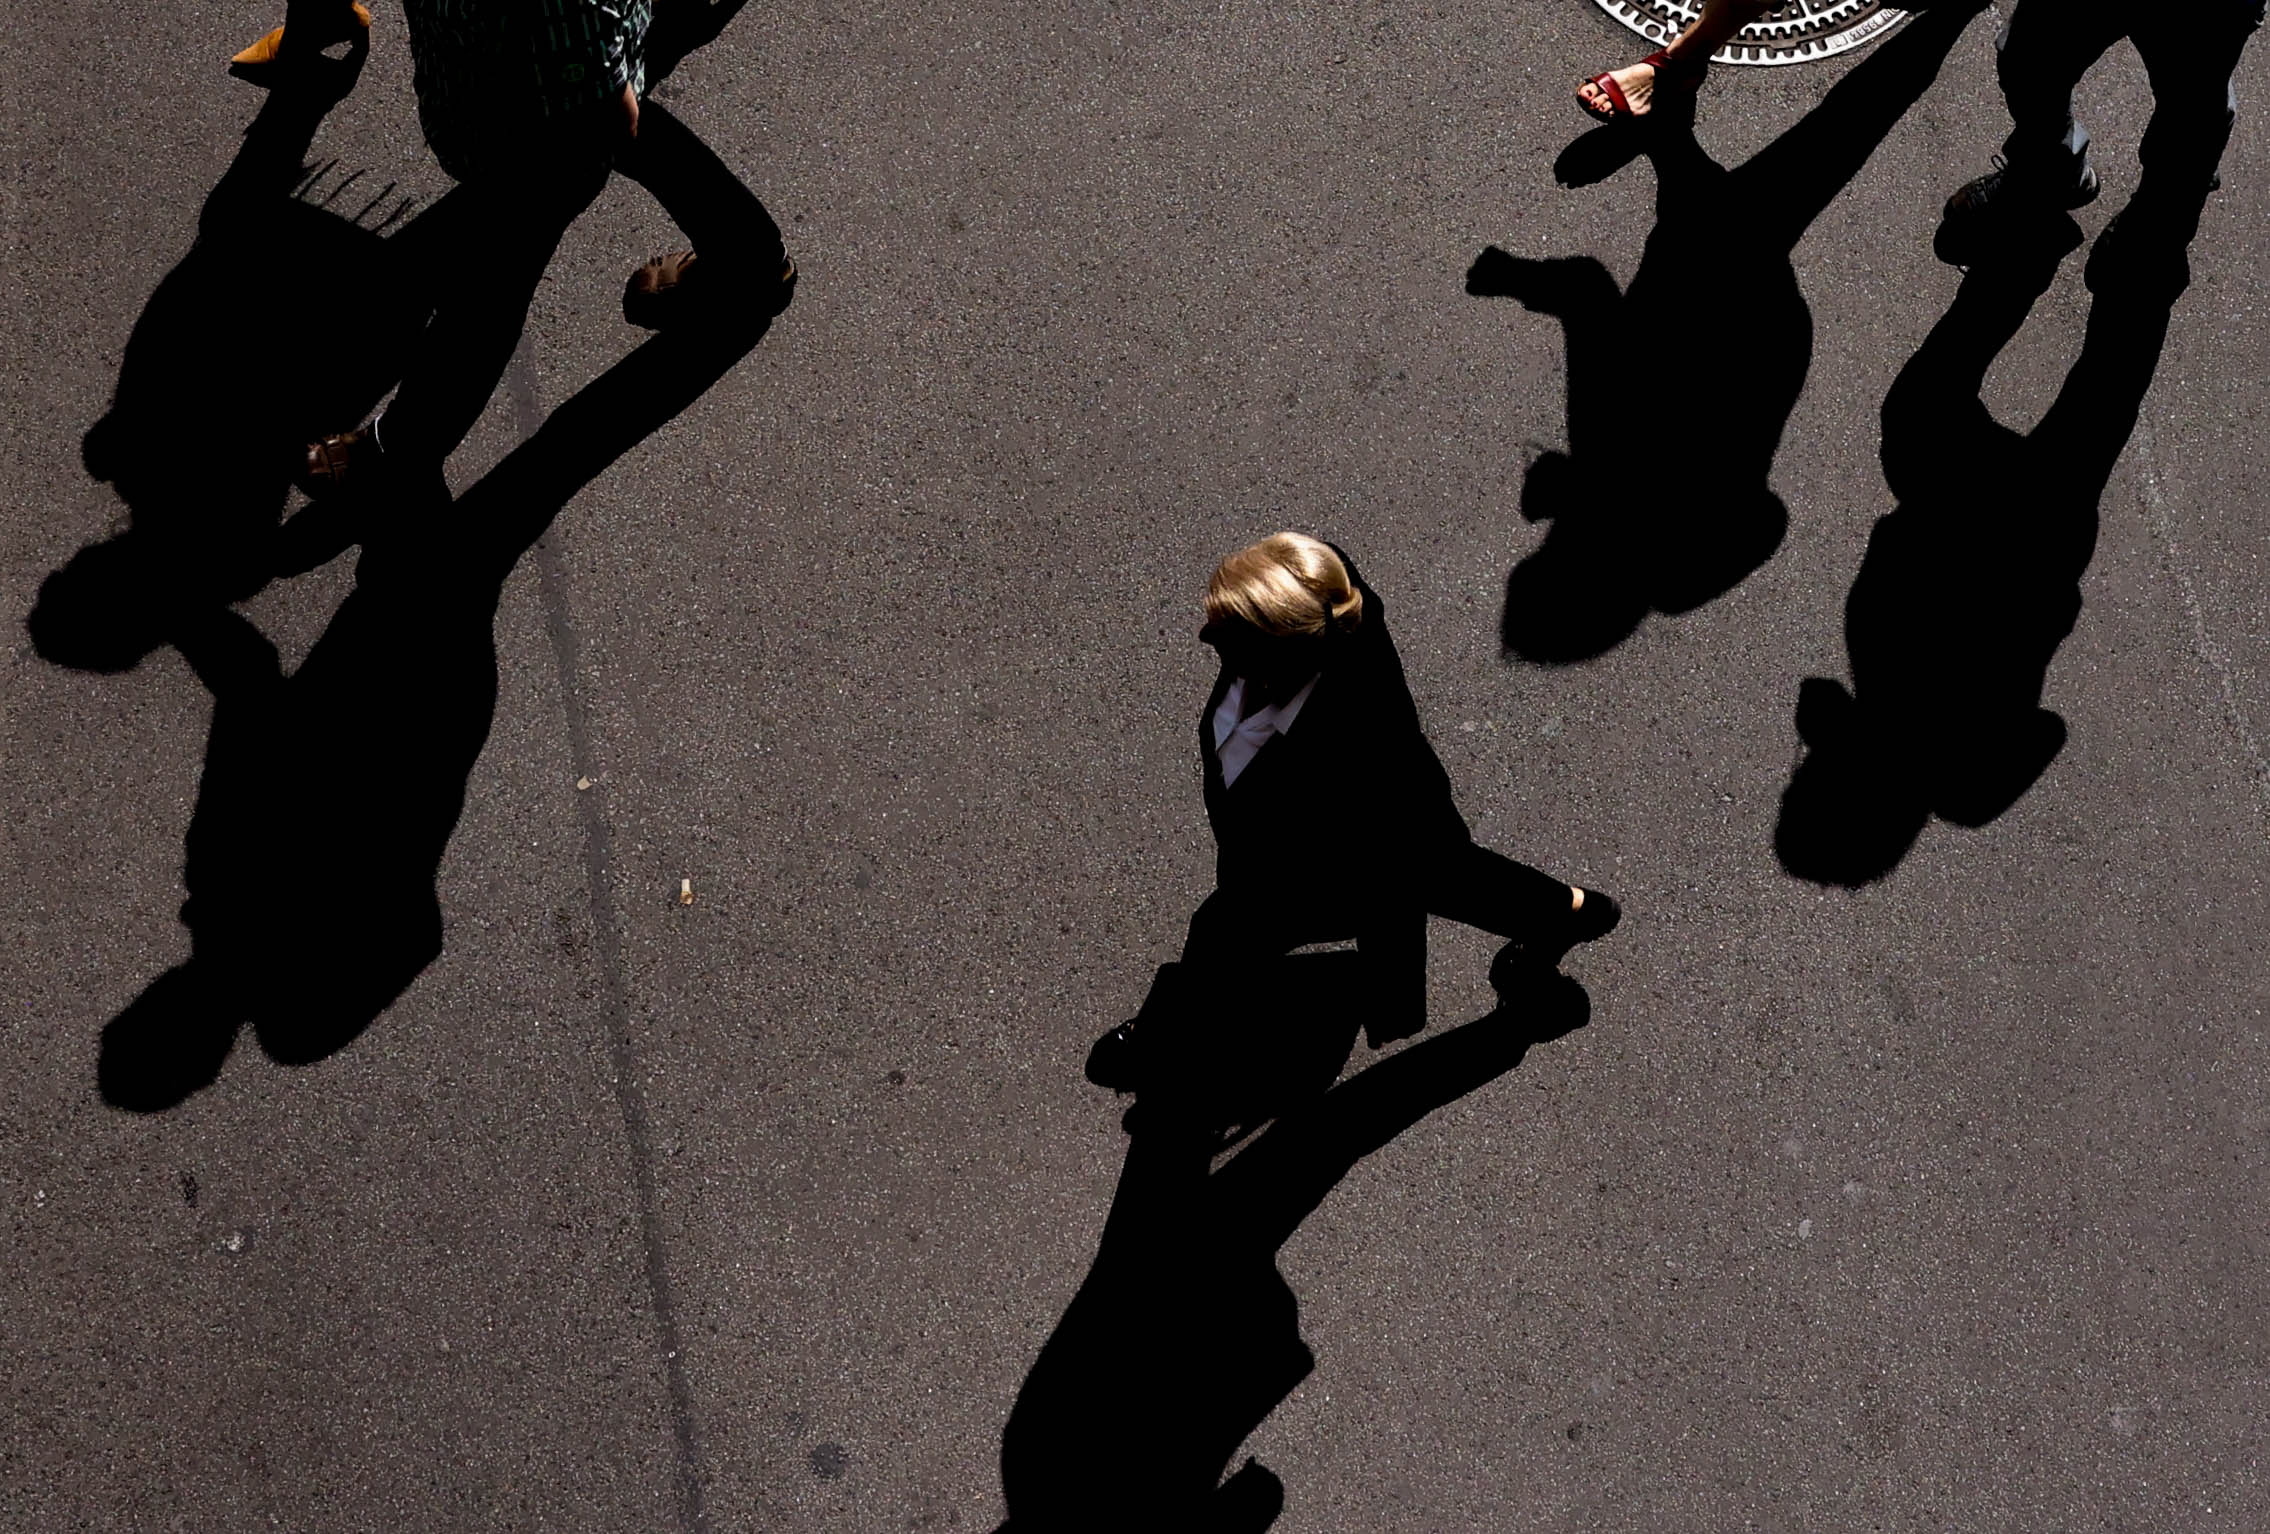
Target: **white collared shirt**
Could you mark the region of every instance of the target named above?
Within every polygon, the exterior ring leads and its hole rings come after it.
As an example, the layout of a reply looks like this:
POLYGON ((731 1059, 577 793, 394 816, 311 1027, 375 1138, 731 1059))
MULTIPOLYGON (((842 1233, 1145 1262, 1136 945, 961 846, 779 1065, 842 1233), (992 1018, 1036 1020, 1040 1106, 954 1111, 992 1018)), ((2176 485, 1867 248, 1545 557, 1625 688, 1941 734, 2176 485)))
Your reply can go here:
POLYGON ((1225 786, 1232 785, 1272 736, 1287 733, 1321 677, 1319 672, 1282 704, 1265 707, 1241 718, 1248 683, 1242 676, 1233 680, 1212 717, 1212 734, 1225 786))

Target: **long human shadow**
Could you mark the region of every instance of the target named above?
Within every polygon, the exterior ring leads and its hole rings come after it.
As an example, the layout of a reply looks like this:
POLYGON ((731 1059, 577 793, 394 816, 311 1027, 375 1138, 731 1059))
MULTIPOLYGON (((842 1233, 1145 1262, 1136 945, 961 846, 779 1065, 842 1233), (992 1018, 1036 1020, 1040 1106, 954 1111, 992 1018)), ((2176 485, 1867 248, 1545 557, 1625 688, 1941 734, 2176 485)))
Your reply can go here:
POLYGON ((1795 724, 1806 751, 1783 794, 1775 850, 1788 873, 1823 884, 1859 887, 1894 871, 1933 816, 1974 829, 1996 820, 2032 787, 2069 738, 2065 721, 2042 705, 2047 670, 2081 612, 2080 581, 2094 555, 2102 494, 2134 428, 2161 355, 2173 305, 2189 279, 2184 252, 2197 228, 2206 192, 2171 203, 2144 188, 2121 217, 2129 276, 2092 260, 2093 299, 2081 352, 2039 424, 2024 434, 1996 420, 1980 397, 1987 372, 2081 238, 2069 219, 2005 243, 1968 271, 1954 302, 1898 377, 1882 408, 1882 463, 1899 506, 1876 523, 1844 611, 1851 685, 1816 676, 1801 682, 1795 724))
POLYGON ((1568 359, 1568 451, 1540 454, 1523 477, 1521 516, 1551 525, 1544 542, 1508 574, 1500 637, 1508 655, 1543 664, 1572 664, 1602 655, 1630 637, 1650 613, 1682 614, 1723 595, 1773 555, 1787 530, 1788 511, 1768 482, 1783 430, 1808 376, 1814 325, 1790 258, 1796 243, 1925 91, 1983 0, 1967 0, 1923 13, 1840 80, 1802 121, 1732 171, 1711 159, 1694 140, 1690 101, 1668 104, 1643 123, 1595 130, 1564 151, 1558 168, 1565 181, 1591 180, 1638 154, 1650 160, 1657 176, 1656 221, 1627 290, 1593 257, 1524 259, 1490 245, 1468 270, 1469 294, 1510 298, 1562 322, 1568 359))
POLYGON ((273 1060, 298 1065, 326 1057, 359 1035, 442 950, 437 868, 463 809, 468 777, 490 730, 498 686, 493 623, 505 580, 564 504, 622 454, 685 409, 763 337, 767 314, 652 338, 552 413, 540 430, 455 502, 374 508, 390 525, 366 532, 355 585, 301 666, 285 676, 274 648, 246 618, 224 607, 201 608, 171 636, 216 698, 212 729, 187 847, 183 920, 193 938, 191 959, 161 975, 105 1029, 98 1075, 106 1101, 145 1112, 171 1106, 213 1080, 245 1021, 273 1060))
POLYGON ((407 340, 425 320, 451 220, 437 206, 391 237, 304 200, 305 156, 320 118, 352 82, 351 63, 271 93, 203 214, 197 244, 161 284, 133 331, 114 403, 84 445, 90 471, 112 482, 132 513, 128 531, 83 550, 45 582, 26 625, 43 657, 87 670, 124 670, 163 643, 177 646, 216 701, 184 862, 191 958, 157 977, 104 1029, 97 1077, 105 1100, 124 1109, 162 1111, 213 1081, 245 1022, 274 1060, 301 1064, 325 1057, 356 1037, 441 951, 442 923, 434 879, 492 720, 497 688, 493 622, 504 581, 563 505, 618 457, 679 413, 762 339, 770 313, 714 313, 700 330, 653 337, 556 410, 541 428, 459 499, 336 502, 278 524, 295 456, 309 436, 362 416, 399 374, 407 340), (271 579, 335 554, 352 540, 364 546, 355 584, 302 665, 285 675, 275 646, 231 605, 271 579))
MULTIPOLYGON (((352 537, 336 515, 281 517, 306 443, 364 420, 396 382, 455 262, 465 259, 462 230, 472 194, 459 187, 410 217, 414 201, 330 162, 308 159, 322 119, 357 83, 367 54, 359 49, 338 60, 316 60, 276 81, 201 210, 195 242, 146 302, 127 341, 110 407, 83 437, 82 462, 92 478, 109 483, 130 514, 126 530, 87 546, 45 580, 26 626, 38 654, 56 664, 102 673, 129 670, 186 624, 209 628, 213 608, 249 598, 277 577, 299 573, 336 555, 352 537)), ((718 37, 746 0, 664 0, 647 39, 650 85, 718 37)))
POLYGON ((455 193, 386 234, 408 211, 408 201, 308 157, 320 121, 355 83, 363 55, 319 61, 267 95, 229 168, 205 200, 192 247, 157 286, 129 334, 111 404, 82 440, 82 462, 92 478, 109 483, 130 514, 126 530, 85 547, 44 581, 26 627, 39 655, 58 664, 102 673, 129 669, 160 645, 188 613, 246 599, 270 582, 293 539, 278 532, 294 469, 307 441, 361 419, 400 375, 408 346, 429 315, 437 245, 460 200, 455 193))
MULTIPOLYGON (((1330 1085, 1357 1031, 1344 979, 1323 964, 1300 971, 1298 958, 1264 988, 1279 1027, 1302 1057, 1287 1068, 1306 1083, 1273 1099, 1275 1120, 1214 1171, 1224 1118, 1253 1122, 1236 1103, 1141 1100, 1129 1114, 1130 1146, 1093 1266, 1024 1382, 1003 1434, 1002 1477, 1009 1516, 997 1534, 1181 1529, 1216 1534, 1255 1534, 1273 1524, 1285 1501, 1281 1481, 1253 1459, 1223 1479, 1240 1445, 1315 1366, 1299 1329, 1298 1302, 1276 1265, 1276 1252, 1357 1163, 1434 1111, 1517 1067, 1530 1047, 1583 1026, 1590 1010, 1583 988, 1559 973, 1533 974, 1510 985, 1491 1014, 1397 1053, 1337 1086, 1330 1085)), ((1235 1062, 1231 1072, 1253 1087, 1252 1072, 1235 1062)))

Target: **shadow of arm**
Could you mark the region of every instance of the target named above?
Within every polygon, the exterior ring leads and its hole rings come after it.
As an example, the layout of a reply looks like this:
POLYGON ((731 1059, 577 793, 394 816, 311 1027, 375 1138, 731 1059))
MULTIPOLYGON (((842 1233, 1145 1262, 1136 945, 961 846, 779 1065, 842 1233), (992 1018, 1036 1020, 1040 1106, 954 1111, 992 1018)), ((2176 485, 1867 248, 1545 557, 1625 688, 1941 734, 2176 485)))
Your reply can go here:
POLYGON ((200 233, 209 237, 224 232, 231 223, 272 200, 285 197, 310 171, 304 161, 323 118, 353 89, 365 55, 357 51, 344 60, 317 59, 313 70, 273 89, 245 133, 244 141, 232 163, 209 195, 200 215, 200 233))

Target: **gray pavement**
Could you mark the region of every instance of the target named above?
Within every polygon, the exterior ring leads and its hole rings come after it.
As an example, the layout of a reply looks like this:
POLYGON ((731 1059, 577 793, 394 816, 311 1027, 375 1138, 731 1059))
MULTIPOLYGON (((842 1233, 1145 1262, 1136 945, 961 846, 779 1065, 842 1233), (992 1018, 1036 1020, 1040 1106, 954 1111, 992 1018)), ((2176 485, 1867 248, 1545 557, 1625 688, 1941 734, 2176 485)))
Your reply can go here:
MULTIPOLYGON (((1727 594, 1568 668, 1508 662, 1497 637, 1506 574, 1545 534, 1518 514, 1524 468, 1565 441, 1565 342, 1554 320, 1462 289, 1482 247, 1638 267, 1655 184, 1644 161, 1580 191, 1554 184, 1574 78, 1634 51, 1593 5, 750 8, 663 92, 778 213, 804 275, 793 306, 725 378, 575 496, 506 582, 494 619, 496 704, 438 880, 445 950, 357 1040, 316 1065, 274 1064, 246 1032, 213 1087, 152 1116, 106 1107, 95 1086, 102 1028, 190 947, 176 913, 213 701, 170 648, 117 675, 51 665, 20 627, 46 576, 126 517, 79 461, 145 303, 182 256, 260 98, 219 65, 273 19, 257 2, 173 10, 66 0, 5 15, 6 412, 4 827, 0 1523, 10 1529, 989 1530, 1005 1517, 999 1453, 1017 1392, 1091 1266, 1126 1148, 1117 1105, 1079 1079, 1087 1042, 1133 1008, 1211 874, 1190 726, 1209 676, 1195 606, 1215 557, 1283 524, 1341 541, 1390 603, 1416 697, 1481 840, 1626 900, 1624 929, 1571 961, 1592 1019, 1359 1161, 1279 1254, 1315 1366, 1244 1446, 1285 1484, 1280 1530, 2257 1530, 2270 1525, 2266 988, 2265 389, 2270 53, 2247 59, 2242 117, 2141 417, 2104 493, 2078 621, 2047 675, 2067 746, 2013 807, 1979 830, 1933 821, 1891 876, 1853 892, 1792 878, 1773 850, 1801 679, 1844 676, 1843 603, 1890 494, 1877 458, 1879 407, 1959 283, 1928 249, 1939 198, 1983 167, 2003 128, 1985 16, 1794 253, 1813 354, 1770 477, 1790 520, 1775 556, 1727 594)), ((672 235, 643 192, 618 180, 562 247, 509 385, 452 469, 463 489, 637 342, 614 314, 622 272, 672 235)), ((1630 360, 1629 449, 1601 492, 1677 499, 1696 430, 1751 334, 1740 312, 1704 316, 1630 360)), ((447 187, 417 138, 399 10, 382 2, 369 68, 315 141, 330 176, 431 201, 447 187)), ((1986 403, 2021 430, 2057 395, 2090 312, 2076 254, 1989 375, 1986 403)), ((1716 74, 1697 137, 1732 166, 1793 125, 1854 62, 1716 74)), ((2080 218, 2092 235, 2131 189, 2148 87, 2121 50, 2086 85, 2111 195, 2080 218)), ((356 585, 352 553, 242 605, 295 666, 356 585)), ((354 907, 317 827, 269 853, 278 921, 354 907)), ((1487 1012, 1487 940, 1438 925, 1431 988, 1438 1030, 1487 1012)), ((246 314, 244 347, 322 347, 323 314, 246 314)), ((1109 1465, 1111 1381, 1099 1381, 1095 1455, 1109 1465)))

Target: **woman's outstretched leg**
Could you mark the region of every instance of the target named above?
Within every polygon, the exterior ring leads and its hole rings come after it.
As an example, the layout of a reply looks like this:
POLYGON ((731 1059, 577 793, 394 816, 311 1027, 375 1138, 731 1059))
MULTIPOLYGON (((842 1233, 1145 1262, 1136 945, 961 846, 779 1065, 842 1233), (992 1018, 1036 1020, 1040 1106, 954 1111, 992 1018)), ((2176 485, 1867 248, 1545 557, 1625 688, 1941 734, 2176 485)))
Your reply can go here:
POLYGON ((1619 903, 1602 892, 1572 886, 1470 841, 1442 856, 1430 870, 1429 912, 1509 939, 1509 955, 1551 966, 1571 947, 1606 935, 1621 920, 1619 903))

